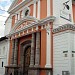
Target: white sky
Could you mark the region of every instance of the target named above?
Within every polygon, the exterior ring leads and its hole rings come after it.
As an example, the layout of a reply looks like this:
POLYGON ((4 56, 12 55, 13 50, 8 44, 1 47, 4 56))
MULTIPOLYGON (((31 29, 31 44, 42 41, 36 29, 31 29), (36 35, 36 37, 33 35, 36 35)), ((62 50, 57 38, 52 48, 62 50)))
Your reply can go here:
POLYGON ((9 14, 6 12, 11 4, 11 0, 0 0, 0 37, 3 37, 4 35, 5 25, 4 25, 7 18, 9 14), (5 10, 6 11, 1 11, 3 10, 5 10), (2 9, 2 10, 1 10, 1 9, 2 9))

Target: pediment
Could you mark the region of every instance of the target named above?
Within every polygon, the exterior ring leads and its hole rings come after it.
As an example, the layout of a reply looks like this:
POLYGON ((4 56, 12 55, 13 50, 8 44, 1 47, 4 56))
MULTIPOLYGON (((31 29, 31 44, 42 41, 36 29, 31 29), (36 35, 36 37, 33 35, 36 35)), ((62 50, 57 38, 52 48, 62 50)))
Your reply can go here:
POLYGON ((14 0, 8 10, 8 12, 15 7, 18 1, 19 0, 14 0))
POLYGON ((9 6, 8 12, 18 5, 21 1, 22 3, 22 0, 14 0, 10 7, 9 6))
POLYGON ((27 27, 33 23, 40 21, 35 18, 31 16, 28 16, 26 17, 21 20, 17 22, 11 30, 10 34, 13 33, 14 33, 24 28, 25 27, 27 27))
POLYGON ((18 10, 22 7, 26 5, 25 4, 29 3, 31 0, 23 0, 25 1, 21 0, 14 0, 10 7, 9 6, 8 12, 12 14, 13 13, 18 10))

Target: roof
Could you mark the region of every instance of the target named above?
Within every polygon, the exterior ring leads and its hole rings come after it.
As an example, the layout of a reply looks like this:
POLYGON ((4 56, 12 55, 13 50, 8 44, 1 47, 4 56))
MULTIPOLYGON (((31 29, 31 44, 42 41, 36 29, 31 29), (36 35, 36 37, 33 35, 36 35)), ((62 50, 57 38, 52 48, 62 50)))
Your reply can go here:
POLYGON ((1 36, 0 41, 6 40, 4 39, 9 39, 5 36, 3 37, 2 38, 1 36))

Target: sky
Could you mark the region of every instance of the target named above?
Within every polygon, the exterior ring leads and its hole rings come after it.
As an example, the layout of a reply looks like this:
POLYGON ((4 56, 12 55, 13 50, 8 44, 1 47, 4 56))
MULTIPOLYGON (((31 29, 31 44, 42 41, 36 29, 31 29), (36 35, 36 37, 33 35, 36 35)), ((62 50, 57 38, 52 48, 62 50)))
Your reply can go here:
POLYGON ((0 37, 3 37, 4 35, 5 25, 4 25, 6 20, 9 15, 7 12, 7 11, 10 6, 12 2, 12 0, 0 0, 0 37), (3 11, 4 10, 6 11, 3 11))

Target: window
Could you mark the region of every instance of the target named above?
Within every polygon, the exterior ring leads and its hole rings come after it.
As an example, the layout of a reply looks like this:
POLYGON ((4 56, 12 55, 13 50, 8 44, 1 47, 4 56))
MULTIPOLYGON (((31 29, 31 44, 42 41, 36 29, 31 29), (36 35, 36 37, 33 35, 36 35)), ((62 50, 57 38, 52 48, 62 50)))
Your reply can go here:
POLYGON ((67 57, 67 54, 65 54, 65 57, 67 57))
POLYGON ((68 57, 68 51, 63 51, 64 55, 64 57, 68 57))
POLYGON ((72 54, 72 57, 74 57, 74 54, 72 54))
POLYGON ((23 11, 23 17, 25 17, 29 16, 30 12, 30 8, 28 7, 26 7, 23 11))
POLYGON ((28 15, 29 11, 30 10, 26 10, 25 15, 26 17, 28 15))
POLYGON ((3 68, 3 63, 4 63, 2 60, 2 66, 3 68))
POLYGON ((9 74, 12 75, 12 74, 13 73, 9 74))
POLYGON ((62 75, 70 75, 69 72, 70 71, 62 71, 62 75))

